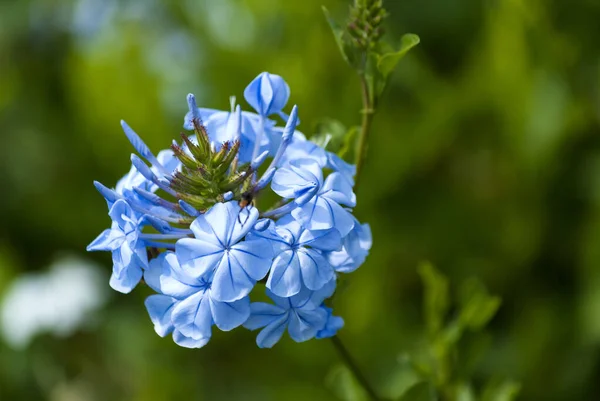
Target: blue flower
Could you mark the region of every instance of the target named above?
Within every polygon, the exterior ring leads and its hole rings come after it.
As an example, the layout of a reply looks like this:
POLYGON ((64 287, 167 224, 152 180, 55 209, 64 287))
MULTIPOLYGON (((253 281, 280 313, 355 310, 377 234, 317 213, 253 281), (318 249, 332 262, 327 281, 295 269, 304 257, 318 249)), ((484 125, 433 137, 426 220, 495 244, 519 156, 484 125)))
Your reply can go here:
POLYGON ((248 296, 233 302, 221 302, 213 297, 213 290, 212 271, 201 277, 194 276, 186 269, 182 268, 174 252, 166 252, 150 262, 150 266, 144 276, 148 285, 162 295, 150 296, 146 301, 146 306, 157 333, 163 337, 172 331, 174 340, 179 345, 190 348, 199 348, 206 344, 211 337, 213 324, 223 331, 229 331, 243 324, 250 315, 250 302, 248 296))
POLYGON ((273 250, 270 241, 263 238, 257 238, 242 240, 253 226, 259 216, 256 208, 252 207, 241 208, 235 200, 225 203, 218 203, 205 213, 196 218, 190 227, 196 238, 184 238, 177 241, 176 246, 176 253, 183 267, 188 270, 193 277, 201 277, 214 271, 212 293, 215 299, 224 302, 232 302, 247 296, 257 281, 265 277, 271 264, 273 250))
POLYGON ((270 348, 279 341, 287 328, 290 337, 297 342, 303 342, 315 337, 318 333, 326 327, 328 316, 327 310, 322 306, 322 302, 334 292, 336 282, 333 280, 320 291, 313 292, 305 288, 298 294, 289 298, 279 297, 267 290, 267 295, 274 301, 276 305, 259 302, 251 303, 251 316, 243 325, 251 330, 263 328, 256 338, 257 345, 261 348, 270 348))
POLYGON ((319 290, 334 278, 334 271, 322 252, 338 250, 341 246, 341 238, 339 232, 335 229, 312 231, 306 230, 289 215, 278 220, 276 225, 271 224, 268 228, 261 231, 255 230, 249 234, 248 238, 267 238, 273 242, 274 256, 266 286, 274 294, 281 297, 288 297, 298 294, 304 286, 311 290, 319 290))
POLYGON ((267 72, 263 72, 256 77, 246 88, 244 92, 244 97, 249 104, 256 110, 259 115, 266 117, 276 113, 282 115, 282 110, 285 106, 290 96, 290 88, 280 75, 271 74, 267 72))
POLYGON ((113 269, 110 281, 111 287, 119 292, 128 293, 138 284, 143 274, 142 270, 148 266, 148 262, 145 243, 139 238, 140 232, 140 226, 144 219, 139 217, 125 200, 120 199, 113 204, 109 212, 112 222, 111 228, 104 231, 87 247, 87 251, 112 251, 113 269))
POLYGON ((317 332, 316 337, 318 339, 328 338, 335 336, 340 329, 344 326, 344 322, 343 318, 333 315, 333 310, 328 307, 323 307, 326 311, 328 316, 327 317, 326 323, 323 329, 317 332))
POLYGON ((355 223, 353 228, 343 240, 343 246, 341 249, 327 253, 327 258, 329 262, 337 272, 348 273, 352 272, 358 268, 365 260, 372 245, 372 236, 369 224, 361 224, 353 217, 355 223))
POLYGON ((321 167, 315 160, 307 159, 301 159, 290 162, 288 166, 278 169, 273 178, 271 188, 279 195, 288 199, 292 199, 296 206, 291 212, 293 217, 309 230, 321 230, 336 228, 342 236, 346 236, 354 226, 352 214, 341 206, 355 207, 356 199, 351 185, 339 172, 334 172, 327 177, 324 182, 321 167))

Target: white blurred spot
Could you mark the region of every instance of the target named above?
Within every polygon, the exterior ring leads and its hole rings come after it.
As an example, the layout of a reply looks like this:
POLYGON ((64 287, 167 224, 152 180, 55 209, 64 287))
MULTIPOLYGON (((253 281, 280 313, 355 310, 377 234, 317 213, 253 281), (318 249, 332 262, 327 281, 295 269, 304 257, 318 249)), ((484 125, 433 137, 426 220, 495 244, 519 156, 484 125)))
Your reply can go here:
POLYGON ((70 335, 82 325, 92 313, 105 303, 107 294, 104 281, 99 272, 98 266, 86 260, 73 256, 69 256, 61 259, 51 265, 48 272, 44 273, 22 275, 16 279, 9 285, 0 308, 1 316, 0 330, 7 343, 16 348, 26 347, 34 336, 45 331, 61 337, 70 335))

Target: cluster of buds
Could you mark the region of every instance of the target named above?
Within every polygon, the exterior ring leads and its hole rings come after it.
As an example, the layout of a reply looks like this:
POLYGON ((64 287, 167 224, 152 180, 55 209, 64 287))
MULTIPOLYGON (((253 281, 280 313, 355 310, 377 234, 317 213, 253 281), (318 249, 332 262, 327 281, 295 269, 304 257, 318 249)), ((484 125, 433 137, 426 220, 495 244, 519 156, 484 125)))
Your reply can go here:
POLYGON ((357 0, 354 5, 350 7, 350 17, 347 26, 347 30, 350 35, 352 41, 357 48, 367 51, 373 49, 384 34, 382 25, 383 21, 388 15, 386 11, 383 7, 383 0, 357 0))
POLYGON ((122 121, 124 132, 138 154, 131 155, 132 169, 112 190, 96 181, 95 186, 107 201, 112 224, 87 247, 91 251, 108 251, 112 253, 113 270, 109 284, 117 291, 129 294, 142 280, 157 293, 149 296, 145 303, 156 331, 161 336, 172 335, 175 342, 183 347, 200 348, 210 340, 213 326, 226 331, 242 326, 252 330, 262 328, 257 338, 259 347, 272 347, 286 330, 294 341, 334 336, 344 321, 333 314, 326 301, 335 292, 337 273, 351 273, 363 263, 371 247, 370 226, 358 222, 351 212, 357 201, 353 191, 355 167, 310 141, 297 130, 298 111, 295 105, 288 116, 283 111, 289 97, 289 88, 282 77, 264 72, 248 85, 243 96, 256 112, 243 112, 232 100, 231 112, 198 108, 193 95, 188 95, 188 111, 183 127, 194 132, 155 155, 128 125, 122 121), (256 288, 264 288, 274 303, 250 302, 250 294, 256 288), (282 199, 265 208, 261 195, 268 185, 282 199), (271 115, 279 115, 287 121, 284 127, 278 127, 271 115))

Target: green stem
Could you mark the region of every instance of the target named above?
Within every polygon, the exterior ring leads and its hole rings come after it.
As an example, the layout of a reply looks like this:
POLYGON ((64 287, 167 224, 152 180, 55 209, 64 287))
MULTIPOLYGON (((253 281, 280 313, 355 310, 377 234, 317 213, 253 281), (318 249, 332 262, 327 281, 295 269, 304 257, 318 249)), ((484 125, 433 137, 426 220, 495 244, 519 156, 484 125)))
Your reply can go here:
POLYGON ((364 74, 360 74, 363 107, 362 114, 363 114, 362 119, 361 129, 358 141, 358 145, 356 155, 356 176, 354 190, 356 193, 361 174, 366 158, 368 146, 368 139, 373 117, 375 112, 373 103, 370 94, 366 78, 364 74))
POLYGON ((373 388, 354 360, 347 348, 344 346, 339 337, 333 336, 331 338, 332 342, 339 354, 341 358, 353 374, 357 380, 367 393, 371 399, 376 401, 381 399, 377 395, 373 388))

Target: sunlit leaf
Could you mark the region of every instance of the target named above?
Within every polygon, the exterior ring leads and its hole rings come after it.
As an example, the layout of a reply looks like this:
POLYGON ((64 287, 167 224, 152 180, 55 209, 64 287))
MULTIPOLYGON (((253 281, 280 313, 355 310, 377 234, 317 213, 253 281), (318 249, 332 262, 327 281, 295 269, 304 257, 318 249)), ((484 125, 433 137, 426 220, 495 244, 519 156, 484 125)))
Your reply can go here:
POLYGON ((448 280, 434 268, 432 264, 425 262, 420 265, 418 270, 423 282, 425 288, 424 299, 424 308, 427 327, 431 333, 436 333, 440 331, 449 305, 448 294, 448 280))
POLYGON ((414 34, 406 34, 402 36, 400 49, 394 52, 387 53, 380 56, 378 58, 377 66, 383 77, 386 78, 391 74, 400 60, 415 46, 420 43, 420 37, 414 34))
POLYGON ((512 401, 516 399, 520 391, 521 386, 518 383, 508 380, 498 382, 495 381, 488 384, 484 390, 480 401, 512 401))
POLYGON ((460 301, 461 307, 459 320, 464 326, 474 330, 480 329, 487 324, 496 313, 501 303, 500 297, 490 295, 480 281, 476 279, 471 279, 464 282, 461 287, 460 294, 460 301))
POLYGON ((408 389, 398 401, 434 401, 438 400, 437 395, 432 385, 428 382, 420 382, 408 389))

